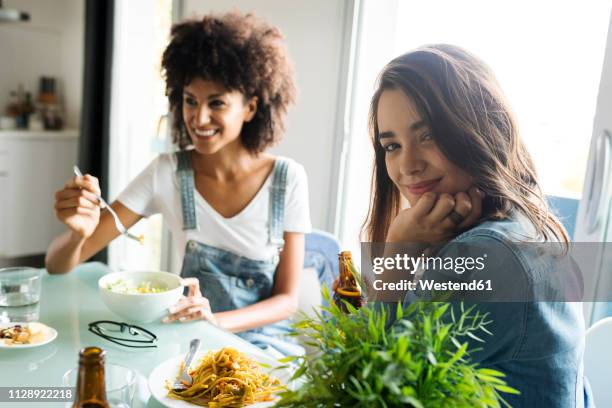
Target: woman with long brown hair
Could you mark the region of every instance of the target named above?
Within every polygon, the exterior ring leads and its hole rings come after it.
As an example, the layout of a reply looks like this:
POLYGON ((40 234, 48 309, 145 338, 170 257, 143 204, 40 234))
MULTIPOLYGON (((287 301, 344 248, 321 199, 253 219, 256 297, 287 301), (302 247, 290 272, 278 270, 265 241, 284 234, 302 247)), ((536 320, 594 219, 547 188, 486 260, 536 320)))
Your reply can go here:
MULTIPOLYGON (((437 248, 437 254, 456 253, 459 246, 466 256, 465 247, 494 249, 496 256, 489 256, 487 271, 479 271, 481 279, 490 271, 510 285, 515 281, 528 282, 529 294, 512 302, 500 302, 490 296, 485 302, 476 302, 479 310, 488 314, 491 323, 487 327, 491 333, 471 356, 474 362, 505 372, 507 383, 522 393, 505 397, 511 406, 582 407, 584 403, 582 369, 584 326, 580 303, 552 302, 535 295, 533 282, 553 275, 556 271, 555 257, 537 257, 522 244, 527 242, 553 245, 567 249, 569 239, 564 227, 547 206, 530 154, 520 137, 516 121, 493 73, 481 60, 461 48, 450 45, 431 45, 422 47, 394 59, 383 68, 371 105, 370 122, 375 157, 372 185, 372 199, 364 230, 365 239, 371 242, 410 243, 437 248)), ((460 279, 467 280, 471 274, 461 272, 460 279)), ((424 270, 421 277, 427 277, 429 271, 424 270)))

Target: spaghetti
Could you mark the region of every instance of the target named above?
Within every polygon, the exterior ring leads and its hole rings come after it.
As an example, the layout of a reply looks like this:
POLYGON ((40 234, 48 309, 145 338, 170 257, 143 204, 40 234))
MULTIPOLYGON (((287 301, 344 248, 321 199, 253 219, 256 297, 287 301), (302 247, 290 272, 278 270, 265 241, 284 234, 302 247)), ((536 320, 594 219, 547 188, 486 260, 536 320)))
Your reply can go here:
POLYGON ((210 351, 201 359, 198 367, 190 371, 193 381, 190 387, 182 391, 176 391, 171 388, 171 384, 167 383, 170 398, 184 400, 200 406, 207 406, 211 408, 232 407, 242 407, 249 404, 273 400, 273 393, 280 390, 285 389, 277 378, 270 376, 262 371, 258 363, 243 353, 231 347, 226 347, 217 351, 210 351))

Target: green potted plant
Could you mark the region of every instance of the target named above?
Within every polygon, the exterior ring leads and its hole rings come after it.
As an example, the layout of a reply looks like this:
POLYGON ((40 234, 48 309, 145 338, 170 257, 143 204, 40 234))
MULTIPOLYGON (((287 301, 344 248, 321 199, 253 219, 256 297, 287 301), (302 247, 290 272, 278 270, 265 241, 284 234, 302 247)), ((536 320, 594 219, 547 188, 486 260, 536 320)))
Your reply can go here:
MULTIPOLYGON (((285 362, 294 361, 299 365, 293 378, 302 386, 283 392, 276 407, 386 407, 405 406, 419 408, 454 407, 492 407, 509 406, 502 398, 501 393, 519 393, 505 384, 502 373, 470 363, 468 344, 465 340, 466 336, 479 341, 481 333, 488 334, 486 316, 471 308, 465 309, 462 304, 454 308, 448 303, 416 302, 405 309, 395 308, 396 323, 388 327, 390 308, 367 304, 358 310, 346 303, 350 313, 346 314, 330 301, 331 306, 325 307, 312 318, 305 318, 295 325, 297 334, 310 338, 307 344, 317 351, 306 356, 286 358, 285 362)), ((329 293, 323 295, 329 300, 329 293)))

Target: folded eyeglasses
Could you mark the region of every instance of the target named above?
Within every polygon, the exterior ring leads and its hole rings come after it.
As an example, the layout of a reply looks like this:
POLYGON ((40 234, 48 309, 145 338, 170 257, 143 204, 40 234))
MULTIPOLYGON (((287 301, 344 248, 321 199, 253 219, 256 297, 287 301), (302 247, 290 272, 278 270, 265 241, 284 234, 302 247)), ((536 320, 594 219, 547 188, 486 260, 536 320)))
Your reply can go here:
POLYGON ((122 322, 118 322, 106 320, 100 320, 88 324, 88 330, 94 334, 114 343, 127 347, 136 348, 156 348, 157 336, 151 332, 141 327, 122 322))

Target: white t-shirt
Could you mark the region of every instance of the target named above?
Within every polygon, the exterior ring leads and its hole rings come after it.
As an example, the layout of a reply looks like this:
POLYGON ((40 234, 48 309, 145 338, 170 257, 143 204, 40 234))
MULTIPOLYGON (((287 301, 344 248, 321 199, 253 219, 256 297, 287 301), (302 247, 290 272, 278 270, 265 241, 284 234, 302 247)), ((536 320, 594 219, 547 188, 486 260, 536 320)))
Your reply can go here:
MULTIPOLYGON (((118 200, 130 210, 145 217, 161 213, 170 228, 181 259, 183 258, 186 244, 190 239, 256 260, 269 260, 276 254, 276 246, 268 244, 268 221, 270 194, 273 172, 271 172, 261 188, 243 210, 231 218, 225 218, 212 208, 206 200, 195 190, 194 195, 198 230, 184 231, 179 182, 177 175, 177 160, 175 154, 162 154, 155 159, 131 182, 119 196, 118 200)), ((303 166, 290 159, 285 159, 289 162, 287 172, 287 188, 285 194, 284 232, 308 233, 311 229, 308 195, 307 177, 303 166)))

